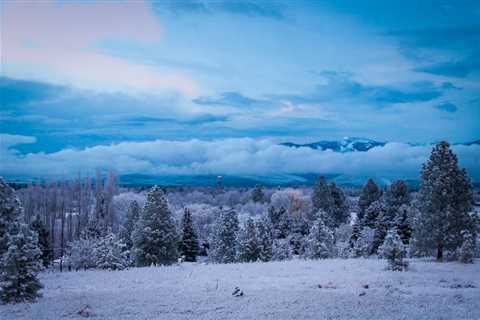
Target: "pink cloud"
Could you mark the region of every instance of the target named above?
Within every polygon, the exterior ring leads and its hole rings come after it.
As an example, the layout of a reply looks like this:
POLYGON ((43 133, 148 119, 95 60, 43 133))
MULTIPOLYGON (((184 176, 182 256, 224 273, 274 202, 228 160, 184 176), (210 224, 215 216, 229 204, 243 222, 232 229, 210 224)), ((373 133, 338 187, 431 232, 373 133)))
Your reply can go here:
POLYGON ((188 75, 166 67, 160 68, 110 56, 97 51, 95 47, 101 40, 122 39, 152 43, 160 40, 162 29, 157 19, 153 14, 147 4, 142 1, 109 2, 69 2, 59 3, 55 1, 27 1, 17 2, 9 1, 2 4, 2 57, 3 73, 8 76, 73 85, 84 88, 105 90, 166 91, 179 92, 190 97, 198 93, 198 86, 188 75))

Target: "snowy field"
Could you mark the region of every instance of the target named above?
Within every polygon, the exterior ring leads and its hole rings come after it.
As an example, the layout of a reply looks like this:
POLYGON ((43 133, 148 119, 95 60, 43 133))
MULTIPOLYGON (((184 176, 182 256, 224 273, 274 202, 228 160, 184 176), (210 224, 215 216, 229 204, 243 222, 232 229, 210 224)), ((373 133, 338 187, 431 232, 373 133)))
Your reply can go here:
POLYGON ((410 271, 404 272, 384 271, 385 261, 373 259, 308 261, 298 260, 281 262, 221 265, 185 264, 168 267, 136 268, 120 272, 97 271, 86 271, 42 274, 41 279, 45 286, 42 298, 35 304, 0 305, 0 316, 1 320, 18 319, 71 319, 82 318, 77 312, 88 305, 94 319, 480 319, 480 260, 473 264, 445 263, 412 259, 410 271), (236 297, 231 294, 237 286, 243 291, 244 296, 236 297))

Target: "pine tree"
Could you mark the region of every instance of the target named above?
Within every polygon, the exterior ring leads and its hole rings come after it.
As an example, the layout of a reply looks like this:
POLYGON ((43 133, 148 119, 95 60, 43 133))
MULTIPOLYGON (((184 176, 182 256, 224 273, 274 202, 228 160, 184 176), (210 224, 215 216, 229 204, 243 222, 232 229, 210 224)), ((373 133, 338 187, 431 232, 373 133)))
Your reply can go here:
POLYGON ((332 209, 334 206, 334 200, 332 196, 330 188, 327 183, 325 177, 321 176, 317 181, 315 185, 313 190, 312 201, 315 211, 317 211, 320 209, 324 210, 326 213, 331 214, 333 210, 332 209))
POLYGON ((305 245, 305 239, 309 232, 310 227, 309 226, 309 221, 302 215, 294 215, 290 220, 290 228, 288 238, 289 244, 293 254, 299 255, 303 253, 305 245))
POLYGON ((359 219, 363 219, 364 214, 366 209, 375 201, 379 200, 382 194, 382 192, 375 183, 372 179, 369 179, 363 188, 358 202, 359 211, 357 215, 358 220, 359 219))
POLYGON ((445 249, 453 253, 463 244, 462 230, 467 229, 473 229, 472 217, 468 214, 472 210, 473 196, 470 181, 465 170, 458 167, 458 161, 456 155, 451 151, 448 142, 440 142, 433 149, 429 158, 422 168, 422 182, 419 194, 421 216, 416 220, 420 223, 414 227, 416 247, 423 247, 436 252, 437 260, 442 261, 445 249))
POLYGON ((302 256, 309 259, 322 259, 329 258, 333 256, 334 244, 334 239, 332 231, 326 226, 321 218, 318 218, 314 223, 310 230, 309 234, 307 238, 305 251, 302 256))
POLYGON ((137 201, 133 200, 130 205, 126 214, 126 218, 120 231, 119 236, 121 240, 125 245, 125 250, 132 250, 133 245, 132 236, 133 231, 138 220, 140 215, 140 208, 137 201))
POLYGON ((476 242, 475 235, 469 230, 467 229, 462 231, 463 243, 459 251, 459 260, 464 263, 473 263, 475 257, 476 247, 476 242))
POLYGON ((137 266, 162 265, 167 265, 176 262, 178 258, 177 243, 178 239, 175 225, 166 199, 162 190, 155 185, 148 193, 145 205, 141 213, 132 235, 134 256, 135 260, 137 266))
POLYGON ((370 254, 374 254, 378 253, 378 248, 382 245, 389 230, 393 227, 394 219, 387 211, 382 211, 378 217, 376 222, 375 227, 373 242, 371 248, 370 254))
POLYGON ((263 202, 265 197, 264 193, 263 192, 262 188, 260 185, 256 185, 254 189, 252 191, 252 201, 255 202, 263 202))
POLYGON ((238 217, 236 212, 232 210, 227 211, 223 211, 217 219, 214 226, 212 238, 210 242, 209 258, 214 262, 219 263, 233 263, 236 259, 236 243, 239 226, 238 217))
POLYGON ((49 232, 48 232, 39 215, 37 215, 31 226, 32 231, 36 232, 38 240, 38 244, 41 251, 42 252, 41 257, 43 267, 47 268, 50 264, 53 259, 53 251, 50 245, 49 236, 49 232))
POLYGON ((38 239, 36 234, 30 230, 29 226, 24 223, 23 209, 14 191, 0 178, 0 247, 1 251, 0 260, 0 300, 6 303, 13 303, 29 301, 33 301, 41 295, 37 292, 43 287, 37 278, 37 274, 41 269, 41 252, 38 246, 38 239))
POLYGON ((293 255, 291 248, 288 241, 285 239, 276 239, 273 241, 272 252, 272 261, 279 261, 288 260, 292 259, 292 255, 293 255))
POLYGON ((407 205, 403 204, 397 210, 395 214, 394 223, 393 222, 394 227, 397 231, 404 245, 408 246, 409 245, 412 233, 411 218, 412 212, 411 208, 407 205))
POLYGON ((259 246, 259 256, 260 260, 266 262, 272 260, 273 250, 273 227, 269 219, 265 217, 261 220, 257 222, 257 226, 259 246))
POLYGON ((14 190, 5 183, 0 176, 0 257, 7 252, 8 246, 8 228, 13 225, 17 223, 24 222, 20 220, 23 219, 23 214, 21 206, 19 201, 15 194, 14 190))
POLYGON ((261 251, 260 243, 258 238, 257 231, 254 221, 249 217, 245 223, 245 227, 241 229, 238 238, 237 260, 240 262, 253 262, 257 261, 260 257, 260 249, 261 251))
POLYGON ((8 250, 3 255, 0 261, 0 300, 6 303, 30 302, 41 296, 38 291, 43 287, 37 277, 37 273, 41 270, 41 252, 38 246, 36 234, 33 233, 26 224, 20 224, 11 227, 8 237, 8 250))
POLYGON ((385 196, 385 202, 387 207, 390 210, 394 211, 403 205, 410 205, 410 195, 407 186, 403 180, 397 180, 392 183, 386 191, 385 196))
POLYGON ((408 266, 408 262, 404 260, 406 257, 407 252, 406 247, 403 243, 398 234, 397 230, 393 229, 388 232, 388 233, 383 244, 379 249, 380 253, 383 258, 387 259, 388 263, 388 269, 395 271, 401 271, 405 270, 408 266))
POLYGON ((373 241, 374 243, 375 230, 368 227, 363 227, 359 233, 357 241, 355 242, 353 247, 351 251, 352 256, 356 258, 359 257, 366 257, 370 255, 372 251, 373 241))
POLYGON ((181 224, 182 231, 180 249, 181 255, 185 257, 185 261, 191 262, 195 262, 199 253, 199 244, 198 239, 193 223, 192 215, 189 209, 185 208, 184 213, 181 224))
POLYGON ((332 182, 329 187, 330 191, 333 201, 333 211, 331 215, 333 219, 335 228, 339 227, 342 224, 349 222, 350 218, 350 214, 348 205, 346 199, 345 195, 342 189, 336 186, 335 182, 332 182))
POLYGON ((288 236, 291 224, 291 220, 289 215, 286 209, 282 207, 276 209, 272 206, 270 206, 267 215, 272 224, 275 239, 283 239, 288 236))
POLYGON ((111 270, 122 270, 128 267, 130 263, 129 260, 128 251, 124 251, 125 244, 120 240, 112 233, 108 233, 106 236, 99 240, 96 246, 95 251, 96 264, 97 268, 111 270))
POLYGON ((371 203, 369 207, 365 210, 365 213, 363 219, 363 225, 371 228, 375 228, 378 218, 385 215, 387 210, 385 205, 383 201, 380 199, 371 203))

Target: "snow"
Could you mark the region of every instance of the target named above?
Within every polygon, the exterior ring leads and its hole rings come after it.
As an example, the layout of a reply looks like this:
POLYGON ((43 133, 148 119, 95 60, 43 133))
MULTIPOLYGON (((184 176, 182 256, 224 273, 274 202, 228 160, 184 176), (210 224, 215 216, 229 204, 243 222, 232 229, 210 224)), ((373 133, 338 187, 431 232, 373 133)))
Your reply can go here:
POLYGON ((77 312, 88 309, 94 319, 480 319, 480 260, 476 259, 475 264, 445 263, 416 259, 410 260, 410 270, 406 272, 385 271, 386 261, 374 259, 329 259, 313 261, 297 260, 278 262, 216 265, 212 264, 188 263, 166 267, 134 268, 122 271, 87 271, 41 274, 41 279, 45 286, 43 298, 33 304, 0 305, 0 319, 83 319, 77 312), (232 296, 236 286, 243 292, 243 296, 232 296))

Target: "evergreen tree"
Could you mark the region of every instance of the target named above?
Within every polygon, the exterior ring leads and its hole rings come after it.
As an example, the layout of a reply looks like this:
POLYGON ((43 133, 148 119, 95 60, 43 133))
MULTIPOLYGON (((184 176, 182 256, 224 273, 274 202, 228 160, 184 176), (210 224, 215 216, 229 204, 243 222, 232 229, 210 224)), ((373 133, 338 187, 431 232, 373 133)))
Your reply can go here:
POLYGON ((236 246, 237 234, 239 230, 239 225, 237 213, 232 210, 221 212, 220 216, 218 217, 214 226, 212 238, 210 242, 209 258, 214 262, 219 263, 233 263, 236 259, 236 246))
POLYGON ((408 246, 410 242, 411 234, 412 236, 411 218, 412 212, 411 214, 411 209, 408 205, 402 204, 397 210, 395 216, 394 223, 394 227, 397 231, 404 245, 408 246))
POLYGON ((240 262, 253 262, 257 261, 260 257, 260 252, 261 248, 257 233, 256 227, 254 221, 250 218, 248 218, 245 224, 244 228, 241 229, 238 238, 237 260, 240 262))
POLYGON ((371 248, 370 254, 374 254, 378 253, 378 248, 382 245, 389 230, 393 227, 394 219, 387 211, 383 211, 379 215, 375 225, 374 237, 373 242, 371 248))
POLYGON ((181 224, 182 229, 181 242, 180 247, 181 255, 185 257, 185 261, 191 262, 195 262, 199 253, 199 244, 198 239, 193 223, 192 215, 189 209, 185 208, 184 213, 181 224))
POLYGON ((126 218, 123 225, 120 230, 119 237, 125 245, 125 250, 131 250, 133 246, 132 234, 136 224, 138 221, 140 214, 140 208, 137 201, 133 200, 130 205, 126 214, 126 218))
POLYGON ((272 254, 272 261, 279 261, 288 260, 292 259, 292 251, 288 241, 285 239, 276 239, 273 241, 272 254))
POLYGON ((33 301, 40 296, 38 292, 42 287, 37 277, 37 273, 41 270, 41 251, 38 246, 38 239, 36 234, 30 230, 29 226, 24 223, 23 209, 14 191, 0 178, 0 288, 0 300, 6 303, 12 303, 29 301, 33 301))
POLYGON ((22 208, 18 199, 15 194, 14 190, 5 183, 0 176, 0 257, 7 252, 8 246, 8 228, 14 224, 24 222, 20 220, 23 219, 23 215, 22 208))
POLYGON ((303 253, 305 245, 305 239, 309 232, 309 224, 307 220, 304 216, 300 215, 296 215, 290 219, 290 228, 288 237, 288 241, 293 254, 299 255, 303 253))
POLYGON ((463 243, 459 251, 459 258, 461 262, 466 263, 473 263, 475 257, 476 247, 476 240, 474 234, 469 230, 467 229, 462 231, 463 243))
POLYGON ((252 191, 252 198, 253 202, 263 202, 265 197, 264 193, 263 192, 262 188, 260 185, 256 185, 254 189, 252 191))
POLYGON ((178 258, 177 243, 178 239, 175 224, 168 206, 167 200, 162 190, 155 185, 148 193, 145 205, 141 213, 132 235, 135 261, 137 266, 162 265, 167 265, 176 262, 178 258))
POLYGON ((125 244, 120 240, 111 232, 104 237, 99 240, 96 246, 95 251, 95 256, 96 260, 95 263, 97 268, 111 270, 122 270, 128 267, 130 263, 128 253, 129 252, 124 250, 125 244))
POLYGON ((385 202, 388 209, 394 211, 403 205, 410 205, 410 195, 407 186, 403 180, 397 180, 392 183, 388 188, 385 194, 385 202))
POLYGON ((38 291, 43 287, 37 277, 37 273, 41 270, 41 252, 38 246, 36 234, 32 232, 26 224, 18 223, 10 228, 10 232, 8 236, 8 248, 6 253, 4 253, 0 260, 0 300, 6 303, 30 302, 41 296, 38 291))
POLYGON ((306 243, 305 251, 302 256, 309 259, 323 259, 328 258, 333 256, 334 244, 334 239, 332 231, 326 226, 321 218, 318 218, 314 223, 310 230, 306 243))
POLYGON ((50 245, 49 236, 49 232, 48 232, 39 215, 37 215, 35 220, 33 221, 31 226, 32 230, 37 234, 38 242, 39 247, 42 253, 41 256, 43 267, 47 268, 50 264, 53 259, 53 251, 50 245))
POLYGON ((369 207, 365 210, 365 213, 363 219, 364 223, 363 221, 364 226, 370 227, 371 228, 375 228, 378 218, 385 215, 387 210, 385 205, 383 201, 380 199, 371 203, 369 207))
POLYGON ((330 188, 327 183, 325 177, 321 176, 317 181, 315 185, 313 190, 312 201, 315 211, 317 211, 320 209, 324 210, 326 213, 331 214, 333 210, 332 209, 334 206, 334 200, 332 196, 330 188))
POLYGON ((366 257, 370 255, 371 253, 375 235, 375 230, 368 227, 363 227, 359 233, 357 241, 355 242, 353 247, 351 251, 352 256, 356 258, 359 257, 366 257))
POLYGON ((273 250, 273 227, 271 223, 268 218, 264 218, 257 222, 258 239, 259 245, 259 256, 260 260, 266 262, 272 260, 273 250))
POLYGON ((473 198, 471 185, 465 170, 458 167, 458 161, 456 155, 451 151, 448 142, 440 142, 433 149, 429 158, 422 168, 422 182, 419 194, 421 217, 416 220, 420 223, 415 225, 416 245, 436 252, 437 260, 442 261, 445 249, 451 252, 456 251, 463 243, 462 231, 468 229, 474 231, 474 224, 469 213, 472 209, 473 198))
POLYGON ((406 248, 399 236, 397 230, 393 229, 388 232, 388 233, 383 244, 382 245, 379 250, 382 257, 388 260, 388 269, 395 271, 401 271, 405 270, 408 266, 408 262, 404 260, 407 253, 406 248))
POLYGON ((284 207, 280 207, 279 209, 275 209, 275 207, 271 206, 268 211, 267 215, 272 224, 275 239, 283 239, 287 237, 290 229, 291 221, 290 217, 287 211, 284 207))
POLYGON ((360 235, 364 226, 363 225, 363 221, 357 218, 354 223, 352 229, 352 233, 350 237, 349 244, 352 249, 354 248, 356 243, 360 237, 360 235))
POLYGON ((369 179, 363 188, 358 202, 359 211, 357 215, 358 220, 359 219, 363 219, 366 209, 375 201, 379 200, 382 194, 382 192, 372 179, 369 179))
POLYGON ((342 189, 336 186, 335 182, 333 182, 329 185, 330 191, 333 201, 333 211, 331 215, 333 219, 335 229, 341 225, 341 224, 348 223, 350 219, 350 214, 348 205, 346 199, 345 195, 342 189))

